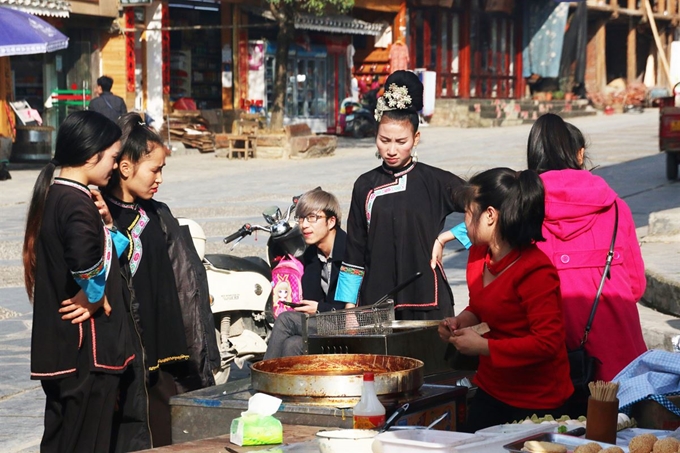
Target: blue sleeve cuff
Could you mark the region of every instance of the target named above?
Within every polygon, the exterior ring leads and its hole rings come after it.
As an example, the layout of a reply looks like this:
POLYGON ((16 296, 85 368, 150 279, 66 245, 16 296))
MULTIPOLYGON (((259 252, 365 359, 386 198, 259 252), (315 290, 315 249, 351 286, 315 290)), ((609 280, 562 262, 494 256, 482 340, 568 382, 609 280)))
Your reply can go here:
POLYGON ((100 272, 94 276, 92 276, 85 278, 74 276, 75 280, 83 290, 87 296, 90 303, 95 303, 100 301, 104 295, 106 283, 106 269, 102 268, 100 272))
POLYGON ((467 229, 464 222, 453 227, 450 231, 454 236, 466 249, 470 248, 472 244, 467 234, 467 229))
POLYGON ((115 246, 116 254, 119 259, 123 253, 129 245, 129 240, 124 234, 119 231, 111 231, 111 238, 115 246))
POLYGON ((341 268, 337 284, 335 296, 335 300, 341 302, 356 304, 360 288, 363 278, 364 271, 348 267, 343 265, 341 268))

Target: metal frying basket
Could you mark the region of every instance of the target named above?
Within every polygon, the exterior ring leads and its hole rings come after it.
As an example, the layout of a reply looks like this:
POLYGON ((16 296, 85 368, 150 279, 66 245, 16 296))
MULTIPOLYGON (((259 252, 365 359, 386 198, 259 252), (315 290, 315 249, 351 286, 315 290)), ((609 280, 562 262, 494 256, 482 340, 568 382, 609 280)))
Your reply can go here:
POLYGON ((353 308, 320 313, 310 316, 316 319, 317 334, 323 336, 348 335, 375 335, 392 333, 392 324, 395 319, 394 304, 393 300, 387 300, 370 306, 353 308))

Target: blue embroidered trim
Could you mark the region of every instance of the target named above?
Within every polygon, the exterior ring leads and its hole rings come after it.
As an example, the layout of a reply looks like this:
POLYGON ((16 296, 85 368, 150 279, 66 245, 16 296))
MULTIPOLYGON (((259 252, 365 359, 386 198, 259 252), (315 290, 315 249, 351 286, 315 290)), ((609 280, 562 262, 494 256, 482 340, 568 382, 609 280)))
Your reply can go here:
POLYGON ((139 267, 143 254, 143 248, 141 240, 141 235, 149 221, 149 217, 139 205, 122 202, 113 198, 108 198, 112 203, 123 208, 128 209, 136 210, 139 214, 130 226, 127 227, 132 245, 129 252, 129 263, 132 276, 134 276, 139 267))
POLYGON ((335 293, 335 300, 343 302, 356 304, 364 273, 363 269, 343 264, 340 270, 335 293))

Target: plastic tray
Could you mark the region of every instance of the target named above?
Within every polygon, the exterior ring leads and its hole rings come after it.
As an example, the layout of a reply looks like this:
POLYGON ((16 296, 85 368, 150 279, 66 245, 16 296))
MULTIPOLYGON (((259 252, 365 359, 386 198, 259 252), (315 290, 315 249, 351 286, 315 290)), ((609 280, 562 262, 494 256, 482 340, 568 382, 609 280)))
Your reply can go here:
POLYGON ((556 432, 557 425, 549 424, 523 424, 502 424, 496 425, 476 431, 475 434, 487 437, 495 437, 512 435, 516 439, 520 437, 526 437, 544 433, 552 432, 556 432))
MULTIPOLYGON (((551 433, 546 433, 538 435, 530 436, 508 444, 504 445, 504 448, 509 451, 515 453, 525 453, 521 450, 523 447, 525 442, 532 440, 550 442, 564 445, 570 453, 577 447, 594 441, 587 439, 567 435, 551 433)), ((615 445, 602 442, 597 442, 603 449, 615 445)), ((627 447, 621 447, 624 452, 628 453, 628 448, 627 447)))
POLYGON ((400 453, 423 452, 433 453, 454 452, 456 446, 479 441, 484 440, 484 438, 473 434, 435 430, 402 430, 404 431, 387 432, 377 435, 375 440, 381 442, 383 453, 400 453))

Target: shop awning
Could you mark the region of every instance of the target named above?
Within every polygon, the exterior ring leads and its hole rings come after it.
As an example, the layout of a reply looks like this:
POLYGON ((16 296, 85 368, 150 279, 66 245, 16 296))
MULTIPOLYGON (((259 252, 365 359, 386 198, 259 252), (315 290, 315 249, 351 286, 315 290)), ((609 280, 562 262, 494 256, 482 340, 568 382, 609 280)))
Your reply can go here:
POLYGON ((40 16, 61 17, 69 17, 71 9, 71 5, 70 2, 63 0, 0 0, 0 6, 3 6, 21 11, 31 14, 40 16))
MULTIPOLYGON (((345 15, 340 15, 318 16, 311 14, 297 13, 295 20, 295 28, 299 29, 333 33, 367 35, 380 36, 388 25, 387 23, 372 23, 364 21, 345 15)), ((259 15, 266 19, 274 21, 275 19, 272 13, 267 9, 254 7, 242 4, 241 8, 246 11, 259 15)))

